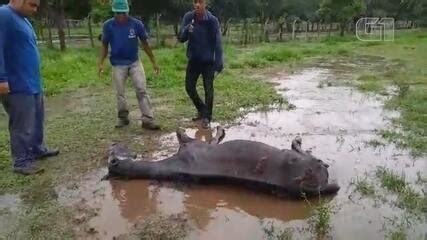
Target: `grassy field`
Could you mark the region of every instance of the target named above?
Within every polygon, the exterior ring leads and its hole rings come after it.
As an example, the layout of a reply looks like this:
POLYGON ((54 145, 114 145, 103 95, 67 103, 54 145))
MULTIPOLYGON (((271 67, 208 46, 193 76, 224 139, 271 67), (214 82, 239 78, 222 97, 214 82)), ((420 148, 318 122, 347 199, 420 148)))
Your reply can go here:
MULTIPOLYGON (((25 211, 17 219, 23 230, 8 232, 12 238, 27 238, 31 236, 35 239, 72 238, 73 234, 69 222, 73 210, 62 207, 58 204, 55 186, 77 179, 88 171, 101 166, 104 154, 109 144, 115 141, 132 142, 141 135, 144 143, 133 143, 137 148, 146 151, 156 150, 156 137, 160 133, 152 133, 143 130, 135 123, 127 129, 117 132, 113 128, 116 118, 114 94, 109 74, 105 74, 102 78, 98 78, 96 63, 99 50, 88 48, 69 49, 64 54, 53 50, 42 49, 43 63, 43 74, 48 103, 47 138, 49 144, 62 149, 62 154, 57 158, 41 163, 48 170, 43 176, 33 177, 23 177, 13 175, 9 155, 9 145, 6 116, 0 112, 0 193, 20 194, 25 211)), ((426 63, 427 55, 427 32, 399 33, 395 42, 362 42, 350 37, 311 42, 293 42, 262 44, 243 47, 226 45, 226 69, 215 82, 215 95, 214 120, 222 122, 232 121, 246 113, 240 109, 266 109, 273 105, 286 106, 286 101, 276 94, 271 84, 250 76, 260 72, 269 67, 280 66, 291 68, 299 63, 318 57, 338 58, 359 55, 371 55, 385 57, 388 62, 398 63, 398 68, 386 69, 381 72, 362 72, 356 84, 360 90, 376 93, 383 93, 388 86, 394 86, 397 90, 387 105, 390 109, 398 109, 402 115, 393 123, 403 131, 384 131, 380 133, 387 139, 411 150, 418 155, 427 153, 427 76, 426 63)), ((164 132, 172 131, 177 127, 192 124, 187 120, 196 114, 184 90, 184 75, 186 64, 185 51, 182 46, 177 48, 156 49, 155 53, 161 68, 161 75, 155 76, 145 54, 142 59, 148 76, 148 88, 155 107, 155 113, 159 122, 165 127, 164 132)), ((136 109, 135 98, 130 83, 128 94, 132 110, 136 109)), ((366 188, 368 195, 371 190, 366 188)))

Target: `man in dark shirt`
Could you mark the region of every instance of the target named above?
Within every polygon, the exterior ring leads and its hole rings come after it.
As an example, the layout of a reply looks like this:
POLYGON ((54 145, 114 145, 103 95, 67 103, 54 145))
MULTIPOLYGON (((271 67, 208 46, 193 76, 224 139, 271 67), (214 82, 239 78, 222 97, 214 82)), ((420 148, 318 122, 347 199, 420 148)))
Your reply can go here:
POLYGON ((202 120, 202 127, 208 128, 212 119, 212 115, 214 92, 214 83, 215 72, 220 73, 223 69, 223 53, 220 26, 217 18, 206 9, 207 0, 193 0, 194 10, 189 12, 184 15, 178 40, 183 43, 188 41, 187 52, 188 64, 186 74, 186 89, 187 93, 193 102, 198 112, 197 116, 192 120, 202 120), (200 98, 196 89, 197 81, 202 74, 205 94, 205 103, 200 98))

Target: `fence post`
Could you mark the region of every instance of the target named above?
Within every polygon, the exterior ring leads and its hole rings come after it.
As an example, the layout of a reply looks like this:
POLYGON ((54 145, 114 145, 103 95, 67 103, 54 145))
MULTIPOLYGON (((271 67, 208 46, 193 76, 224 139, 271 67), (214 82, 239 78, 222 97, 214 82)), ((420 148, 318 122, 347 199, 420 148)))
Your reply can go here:
POLYGON ((309 30, 309 26, 310 22, 308 21, 306 21, 306 40, 308 40, 309 39, 308 34, 309 30))
POLYGON ((270 20, 268 17, 264 23, 263 29, 264 37, 264 41, 269 42, 270 42, 268 29, 268 25, 270 20))
POLYGON ((280 20, 279 25, 279 41, 283 41, 283 35, 285 22, 284 20, 280 20))
POLYGON ((39 31, 40 37, 42 41, 45 41, 44 30, 44 20, 45 19, 41 18, 39 24, 40 22, 39 27, 39 31))
POLYGON ((50 13, 48 12, 47 26, 48 28, 48 48, 51 48, 52 50, 53 46, 54 48, 53 43, 52 29, 50 17, 50 13))
POLYGON ((296 20, 294 20, 292 26, 292 40, 295 40, 295 34, 296 20))
POLYGON ((248 27, 249 29, 248 23, 249 25, 248 20, 249 19, 245 18, 244 23, 243 31, 244 31, 244 44, 245 46, 248 42, 249 40, 248 31, 249 33, 248 27))
POLYGON ((156 24, 155 22, 156 26, 156 47, 160 47, 161 43, 160 36, 161 35, 160 32, 161 31, 160 26, 160 19, 161 15, 160 13, 156 13, 155 16, 156 24))
POLYGON ((94 46, 93 33, 91 23, 91 15, 89 14, 87 19, 88 23, 89 36, 90 38, 92 48, 96 47, 94 46))
POLYGON ((71 41, 71 33, 69 20, 67 19, 66 21, 65 19, 68 34, 69 41, 71 41))

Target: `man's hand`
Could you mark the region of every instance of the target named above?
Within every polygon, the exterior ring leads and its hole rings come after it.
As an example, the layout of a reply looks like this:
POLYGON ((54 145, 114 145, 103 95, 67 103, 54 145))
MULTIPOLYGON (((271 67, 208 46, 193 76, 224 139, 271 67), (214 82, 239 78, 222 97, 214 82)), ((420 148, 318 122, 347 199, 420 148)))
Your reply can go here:
POLYGON ((100 79, 101 77, 104 72, 104 63, 106 58, 108 54, 108 45, 102 44, 101 50, 100 53, 100 58, 98 64, 98 73, 100 79))
POLYGON ((9 92, 9 85, 7 81, 3 82, 0 81, 0 95, 7 95, 9 92))
POLYGON ((187 26, 188 32, 192 33, 194 30, 194 18, 191 23, 187 26))
POLYGON ((149 45, 147 41, 142 41, 142 46, 145 52, 149 57, 151 62, 152 62, 155 73, 157 76, 160 72, 160 69, 155 58, 149 45))
POLYGON ((100 78, 104 72, 104 68, 103 64, 100 64, 98 67, 98 74, 100 78))
POLYGON ((219 73, 220 73, 223 71, 224 65, 222 63, 219 63, 215 64, 215 71, 219 73))
POLYGON ((154 63, 153 66, 154 71, 157 76, 160 72, 160 69, 157 63, 154 63))

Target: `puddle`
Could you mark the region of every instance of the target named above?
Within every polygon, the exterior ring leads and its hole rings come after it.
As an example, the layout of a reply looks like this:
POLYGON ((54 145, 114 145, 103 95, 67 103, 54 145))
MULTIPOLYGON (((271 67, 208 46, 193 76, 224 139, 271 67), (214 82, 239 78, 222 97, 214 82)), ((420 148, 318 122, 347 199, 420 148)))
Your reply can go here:
POLYGON ((13 195, 8 194, 4 195, 0 195, 0 237, 9 234, 8 228, 9 229, 14 226, 14 224, 17 220, 18 211, 21 204, 21 200, 17 195, 13 195))
MULTIPOLYGON (((260 141, 281 148, 290 148, 291 142, 298 134, 303 138, 303 149, 311 150, 313 154, 331 165, 331 175, 342 187, 337 196, 329 200, 337 208, 331 219, 331 234, 334 239, 383 239, 386 233, 383 228, 385 218, 400 217, 401 210, 386 204, 377 206, 371 199, 358 196, 351 185, 353 179, 366 173, 372 174, 379 166, 405 172, 408 182, 416 182, 418 171, 426 172, 426 159, 413 159, 408 152, 400 150, 391 144, 375 148, 366 144, 377 137, 376 132, 388 125, 390 118, 396 117, 399 113, 383 110, 383 97, 365 95, 352 88, 336 84, 325 87, 319 87, 319 83, 323 81, 339 82, 348 80, 355 68, 354 64, 338 61, 333 63, 309 66, 292 74, 281 73, 271 80, 278 83, 276 88, 297 108, 290 111, 273 111, 266 113, 250 113, 237 124, 227 127, 225 141, 236 139, 244 139, 260 141)), ((75 198, 84 198, 90 206, 97 209, 97 216, 90 220, 89 225, 95 228, 99 239, 111 239, 116 236, 128 233, 135 222, 153 215, 185 214, 192 226, 188 239, 265 239, 263 221, 271 221, 280 228, 290 227, 296 229, 307 227, 307 221, 311 216, 310 206, 304 201, 292 201, 231 186, 216 186, 178 185, 171 183, 161 183, 154 181, 98 181, 105 174, 104 170, 90 175, 82 181, 83 187, 76 191, 61 194, 64 202, 70 203, 73 193, 75 198)), ((163 151, 155 154, 157 160, 174 153, 177 149, 178 144, 174 133, 161 137, 163 151)), ((407 234, 410 239, 423 237, 426 233, 427 224, 417 224, 407 234)), ((194 129, 187 129, 188 134, 203 140, 210 139, 213 133, 194 129)), ((311 235, 305 231, 295 231, 294 239, 306 239, 311 235)), ((363 66, 376 67, 362 61, 363 66)), ((317 202, 313 200, 312 205, 316 206, 317 202)), ((379 58, 377 62, 381 66, 379 58)))

